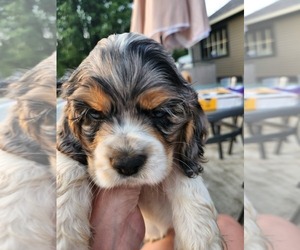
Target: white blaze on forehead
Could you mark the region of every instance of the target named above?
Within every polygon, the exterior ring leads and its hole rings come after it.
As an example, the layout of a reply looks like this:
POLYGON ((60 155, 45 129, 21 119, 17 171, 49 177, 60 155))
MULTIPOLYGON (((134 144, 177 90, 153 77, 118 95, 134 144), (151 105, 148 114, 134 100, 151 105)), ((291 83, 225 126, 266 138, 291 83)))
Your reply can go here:
POLYGON ((168 154, 163 144, 141 124, 129 119, 125 119, 122 125, 117 125, 113 128, 114 132, 111 134, 106 136, 100 140, 93 153, 94 157, 89 163, 90 168, 90 172, 97 184, 102 187, 108 188, 121 185, 142 185, 146 184, 150 185, 154 185, 159 183, 169 174, 172 163, 172 155, 168 154), (112 167, 109 158, 115 148, 125 150, 129 148, 137 153, 141 152, 145 153, 147 157, 145 165, 141 168, 137 174, 127 177, 122 176, 112 167))
POLYGON ((121 124, 114 125, 113 129, 114 133, 114 134, 123 135, 127 135, 131 133, 136 133, 136 134, 148 132, 149 128, 148 130, 147 128, 142 122, 132 118, 129 114, 124 115, 124 116, 121 124))

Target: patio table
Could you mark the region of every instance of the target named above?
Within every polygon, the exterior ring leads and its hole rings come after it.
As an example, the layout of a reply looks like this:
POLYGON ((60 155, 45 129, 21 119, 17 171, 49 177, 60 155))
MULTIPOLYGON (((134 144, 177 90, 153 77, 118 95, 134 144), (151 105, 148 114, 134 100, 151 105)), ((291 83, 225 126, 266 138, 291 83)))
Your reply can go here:
POLYGON ((206 113, 207 118, 209 122, 212 132, 212 136, 209 137, 206 144, 218 143, 218 147, 219 155, 220 159, 223 159, 223 155, 222 142, 226 141, 230 141, 228 153, 231 154, 232 152, 233 142, 235 141, 236 137, 240 135, 243 141, 243 119, 244 109, 243 105, 239 106, 224 109, 220 109, 206 113), (223 126, 229 128, 229 131, 227 131, 224 134, 222 130, 223 126), (238 123, 238 117, 242 117, 242 122, 238 123), (225 118, 232 118, 230 123, 228 120, 224 121, 225 118))
POLYGON ((276 141, 277 145, 275 151, 276 154, 279 154, 283 141, 287 140, 287 137, 291 135, 295 135, 297 139, 298 143, 300 143, 299 127, 300 125, 300 103, 296 105, 288 107, 284 107, 273 109, 265 109, 245 112, 245 124, 249 130, 250 134, 246 139, 245 137, 245 143, 258 143, 261 157, 264 159, 266 158, 266 154, 264 142, 276 141), (297 121, 295 124, 291 124, 290 119, 292 117, 296 117, 297 121), (266 131, 266 126, 275 128, 270 132, 266 131), (276 120, 272 118, 280 118, 276 120))

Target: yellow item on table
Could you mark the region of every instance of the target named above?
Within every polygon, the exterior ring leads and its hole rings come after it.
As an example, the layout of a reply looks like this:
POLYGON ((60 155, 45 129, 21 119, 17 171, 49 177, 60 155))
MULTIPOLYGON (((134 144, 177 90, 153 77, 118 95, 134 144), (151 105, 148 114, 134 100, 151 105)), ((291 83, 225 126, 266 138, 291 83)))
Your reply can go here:
POLYGON ((244 108, 246 111, 250 111, 264 109, 271 109, 285 107, 293 106, 297 104, 298 102, 298 98, 296 94, 278 90, 270 88, 264 87, 258 87, 260 88, 246 89, 245 90, 244 104, 244 108))
POLYGON ((221 87, 217 87, 219 88, 206 89, 198 91, 199 102, 204 111, 213 111, 219 109, 224 109, 233 107, 240 106, 243 104, 243 95, 239 93, 231 91, 228 89, 221 87))

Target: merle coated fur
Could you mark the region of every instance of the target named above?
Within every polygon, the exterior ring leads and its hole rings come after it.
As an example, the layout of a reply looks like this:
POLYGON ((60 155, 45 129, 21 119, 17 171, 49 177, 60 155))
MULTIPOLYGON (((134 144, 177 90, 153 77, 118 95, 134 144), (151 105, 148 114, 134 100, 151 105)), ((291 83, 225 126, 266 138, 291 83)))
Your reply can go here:
POLYGON ((99 42, 97 46, 73 73, 67 82, 63 83, 63 97, 67 99, 66 113, 58 134, 58 150, 83 164, 87 165, 87 157, 92 157, 93 143, 96 134, 105 123, 122 123, 125 114, 133 117, 141 123, 154 127, 164 140, 164 144, 174 149, 174 163, 181 168, 188 177, 198 175, 202 170, 201 163, 205 161, 203 148, 206 135, 206 120, 198 100, 197 94, 193 89, 183 78, 178 71, 170 54, 164 50, 162 46, 155 41, 133 33, 127 35, 126 39, 116 39, 112 36, 99 42), (73 98, 73 94, 80 86, 88 89, 91 84, 96 86, 112 99, 112 107, 109 113, 98 112, 92 108, 83 100, 79 101, 73 98), (139 106, 138 97, 147 90, 163 88, 173 94, 173 98, 167 101, 154 109, 145 109, 139 106), (192 134, 187 135, 187 130, 192 120, 192 134))
POLYGON ((56 55, 54 54, 41 62, 18 79, 7 84, 7 91, 6 96, 15 101, 3 126, 0 133, 0 149, 5 151, 39 163, 47 165, 50 164, 50 158, 55 159, 56 127, 56 114, 55 107, 56 102, 55 87, 56 65, 56 55))

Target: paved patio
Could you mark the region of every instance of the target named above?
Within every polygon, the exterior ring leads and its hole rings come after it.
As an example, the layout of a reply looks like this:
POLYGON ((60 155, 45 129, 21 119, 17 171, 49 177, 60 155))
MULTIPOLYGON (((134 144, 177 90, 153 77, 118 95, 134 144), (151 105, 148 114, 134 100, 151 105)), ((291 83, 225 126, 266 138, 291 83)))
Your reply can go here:
MULTIPOLYGON (((295 136, 289 136, 288 140, 284 142, 280 155, 274 154, 276 143, 272 142, 266 143, 267 159, 261 159, 257 144, 246 144, 244 149, 240 138, 234 143, 233 152, 230 156, 226 154, 224 160, 219 160, 217 145, 213 144, 206 147, 206 155, 209 161, 205 166, 205 170, 204 177, 206 181, 212 197, 219 212, 229 214, 236 218, 242 208, 244 191, 241 187, 243 181, 245 181, 245 192, 259 213, 278 215, 279 216, 291 220, 298 225, 300 225, 300 188, 296 186, 300 184, 300 146, 296 140, 295 136)), ((225 152, 228 149, 229 143, 226 142, 222 144, 225 152)), ((249 132, 245 129, 245 136, 249 132)))

